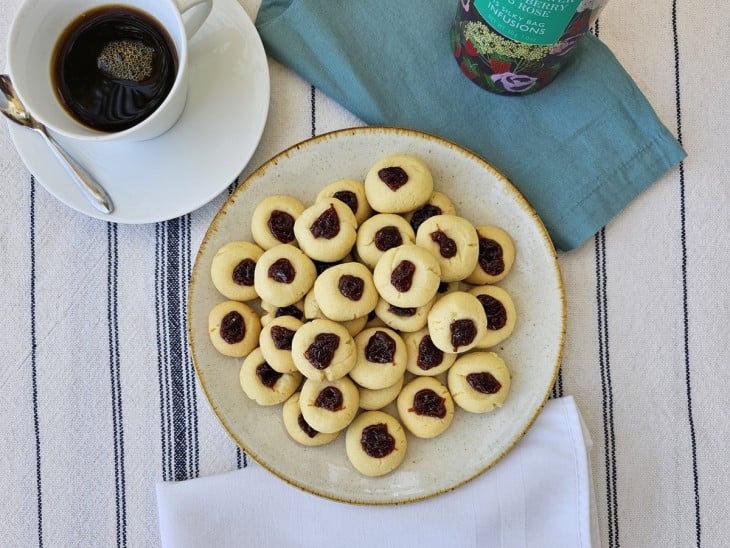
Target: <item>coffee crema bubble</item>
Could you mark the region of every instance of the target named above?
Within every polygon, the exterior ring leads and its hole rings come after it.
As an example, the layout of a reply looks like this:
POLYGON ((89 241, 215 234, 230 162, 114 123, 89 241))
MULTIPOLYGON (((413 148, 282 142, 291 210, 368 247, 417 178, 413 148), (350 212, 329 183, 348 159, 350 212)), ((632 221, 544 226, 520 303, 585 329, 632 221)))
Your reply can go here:
POLYGON ((154 49, 140 41, 130 40, 112 41, 104 47, 97 58, 97 68, 112 78, 120 80, 129 80, 138 83, 152 77, 154 57, 154 49))
POLYGON ((158 21, 142 11, 122 6, 110 5, 96 8, 81 15, 64 30, 55 47, 51 67, 55 90, 62 105, 79 122, 93 129, 106 132, 122 131, 138 124, 152 114, 163 103, 174 83, 178 67, 177 53, 172 39, 158 21))

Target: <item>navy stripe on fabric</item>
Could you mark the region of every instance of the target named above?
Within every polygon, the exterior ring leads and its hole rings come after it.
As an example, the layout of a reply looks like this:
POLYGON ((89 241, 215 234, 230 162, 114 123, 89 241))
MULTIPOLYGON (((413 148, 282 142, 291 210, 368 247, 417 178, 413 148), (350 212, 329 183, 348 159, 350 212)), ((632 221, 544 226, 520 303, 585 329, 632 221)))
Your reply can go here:
POLYGON ((187 340, 185 336, 186 331, 185 327, 186 317, 184 310, 185 304, 186 235, 186 218, 182 217, 177 219, 178 227, 178 252, 177 275, 178 284, 177 291, 177 300, 170 303, 174 308, 175 335, 179 351, 180 381, 183 387, 182 414, 185 436, 185 452, 179 462, 183 463, 178 476, 185 479, 193 477, 192 467, 193 453, 193 429, 191 425, 191 415, 190 411, 192 398, 190 391, 190 370, 186 367, 187 361, 187 340))
POLYGON ((238 187, 240 183, 240 176, 235 178, 233 182, 227 187, 227 193, 229 197, 238 187))
POLYGON ((617 467, 614 422, 614 405, 610 353, 608 320, 607 283, 606 250, 605 229, 601 229, 601 233, 603 254, 602 255, 602 295, 603 303, 605 350, 605 362, 607 386, 610 438, 611 460, 612 472, 611 479, 614 522, 615 546, 619 547, 619 533, 618 512, 617 489, 617 467))
POLYGON ((601 229, 595 237, 597 322, 598 328, 599 365, 602 389, 602 401, 605 448, 606 487, 608 522, 608 547, 619 547, 618 507, 617 501, 615 439, 613 408, 613 397, 610 364, 608 321, 607 283, 606 260, 606 248, 605 229, 601 229))
POLYGON ((558 376, 557 383, 558 389, 557 396, 559 397, 563 397, 564 395, 563 384, 563 380, 562 367, 561 367, 558 372, 558 376))
POLYGON ((156 233, 155 248, 155 306, 157 337, 158 361, 158 377, 160 397, 161 452, 162 477, 163 481, 169 481, 172 476, 171 466, 172 452, 170 437, 171 428, 168 422, 170 415, 167 410, 169 406, 169 378, 167 364, 168 364, 166 323, 163 316, 163 312, 165 289, 165 279, 163 275, 163 260, 165 245, 165 233, 163 224, 157 224, 155 229, 156 233))
POLYGON ((199 476, 199 451, 196 383, 188 343, 186 326, 187 310, 187 295, 192 259, 191 216, 184 216, 158 225, 156 237, 156 307, 159 348, 158 353, 158 367, 159 371, 163 470, 163 480, 182 480, 199 476))
MULTIPOLYGON (((684 162, 680 162, 679 169, 681 254, 683 319, 683 337, 688 421, 690 434, 695 514, 695 538, 697 547, 701 547, 701 522, 699 481, 696 437, 693 414, 691 380, 691 366, 689 342, 689 318, 687 253, 686 230, 686 211, 684 162)), ((677 1, 673 0, 672 7, 672 23, 674 54, 676 116, 677 124, 677 136, 679 143, 683 145, 682 126, 682 116, 679 37, 677 19, 677 1)))
POLYGON ((42 471, 41 448, 38 399, 37 366, 37 327, 36 304, 36 184, 35 178, 31 176, 30 195, 30 282, 31 358, 31 381, 33 416, 36 457, 36 492, 38 535, 38 547, 43 548, 43 515, 42 492, 42 471))
POLYGON ((237 448, 237 453, 236 458, 237 456, 236 464, 237 462, 237 468, 240 469, 244 468, 248 466, 248 459, 246 453, 242 451, 239 446, 239 448, 237 448))
POLYGON ((110 222, 107 226, 108 259, 107 270, 107 305, 110 373, 112 405, 112 418, 114 441, 115 486, 116 510, 116 529, 117 547, 127 546, 126 495, 124 453, 124 435, 121 384, 118 317, 118 228, 116 224, 110 222))
POLYGON ((186 405, 186 386, 181 337, 182 333, 180 312, 178 306, 181 296, 180 292, 181 282, 180 247, 180 218, 168 223, 169 245, 167 252, 167 292, 166 296, 167 310, 167 322, 170 333, 168 344, 170 352, 170 364, 172 391, 172 405, 168 411, 172 414, 174 451, 174 480, 181 480, 188 479, 188 437, 186 405))
POLYGON ((181 281, 180 262, 180 219, 175 219, 167 222, 168 245, 165 251, 166 255, 163 259, 165 263, 166 292, 164 296, 165 323, 169 333, 168 341, 170 381, 171 389, 171 404, 167 411, 171 416, 172 425, 173 459, 173 479, 177 481, 188 479, 187 460, 187 454, 188 448, 186 426, 186 387, 182 357, 181 330, 181 320, 178 304, 181 297, 180 292, 181 281))
POLYGON ((311 135, 312 137, 316 136, 316 88, 313 84, 310 88, 310 98, 311 120, 311 135))
POLYGON ((182 240, 183 246, 183 261, 181 295, 180 303, 181 309, 181 322, 184 366, 187 372, 187 387, 189 393, 187 415, 189 422, 190 473, 189 477, 199 477, 199 437, 197 403, 197 386, 188 337, 187 323, 188 313, 188 293, 192 268, 193 253, 192 246, 192 219, 189 214, 181 218, 184 228, 184 232, 182 240))
POLYGON ((558 370, 557 376, 550 395, 550 399, 553 399, 563 397, 563 384, 562 365, 558 370))

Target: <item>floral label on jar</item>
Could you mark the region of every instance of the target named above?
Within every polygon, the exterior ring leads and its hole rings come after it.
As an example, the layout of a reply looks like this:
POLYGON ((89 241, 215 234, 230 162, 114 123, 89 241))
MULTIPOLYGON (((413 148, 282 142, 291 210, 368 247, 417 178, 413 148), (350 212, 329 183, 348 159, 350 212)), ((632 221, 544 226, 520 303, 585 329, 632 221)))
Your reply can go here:
POLYGON ((582 0, 474 0, 474 7, 489 25, 506 37, 518 42, 534 45, 548 45, 555 44, 560 39, 580 4, 582 0))
POLYGON ((457 0, 457 13, 451 28, 451 44, 455 58, 465 76, 478 85, 492 92, 505 95, 520 95, 534 93, 549 84, 570 61, 574 49, 598 16, 607 0, 457 0), (521 33, 528 34, 523 40, 521 33))

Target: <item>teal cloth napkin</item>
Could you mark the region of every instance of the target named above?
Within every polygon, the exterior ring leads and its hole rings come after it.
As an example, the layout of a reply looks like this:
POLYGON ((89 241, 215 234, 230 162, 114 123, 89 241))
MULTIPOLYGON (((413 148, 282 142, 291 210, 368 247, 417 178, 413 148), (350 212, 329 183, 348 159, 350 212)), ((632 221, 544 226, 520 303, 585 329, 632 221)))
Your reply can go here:
POLYGON ((430 0, 408 3, 385 0, 263 0, 255 23, 268 53, 368 124, 404 127, 441 136, 472 150, 501 171, 515 184, 538 212, 558 249, 573 249, 592 236, 635 197, 686 156, 684 150, 657 117, 650 104, 608 48, 590 34, 580 43, 573 62, 554 82, 534 95, 507 98, 489 93, 468 80, 460 70, 451 52, 449 32, 458 1, 430 0))

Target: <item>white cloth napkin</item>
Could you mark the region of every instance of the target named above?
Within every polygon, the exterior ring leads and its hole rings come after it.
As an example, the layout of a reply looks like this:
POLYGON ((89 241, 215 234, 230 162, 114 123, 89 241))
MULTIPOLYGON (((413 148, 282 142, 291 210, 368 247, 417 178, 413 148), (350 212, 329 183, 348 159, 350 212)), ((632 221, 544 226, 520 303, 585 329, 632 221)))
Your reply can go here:
POLYGON ((298 490, 275 477, 257 465, 221 475, 178 482, 161 483, 156 486, 162 547, 318 547, 327 546, 368 547, 516 547, 580 547, 599 546, 592 493, 589 454, 592 445, 572 396, 549 401, 529 431, 513 450, 490 470, 456 490, 424 501, 398 506, 358 506, 335 502, 298 490))

